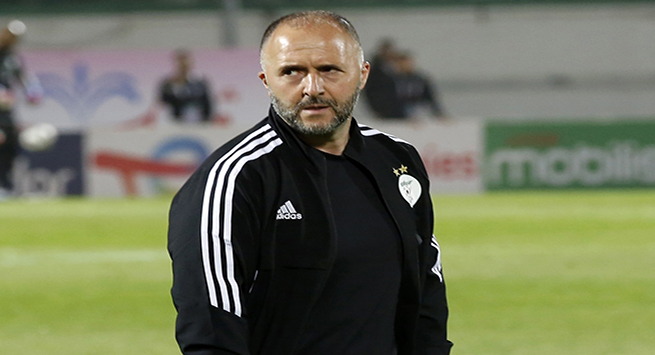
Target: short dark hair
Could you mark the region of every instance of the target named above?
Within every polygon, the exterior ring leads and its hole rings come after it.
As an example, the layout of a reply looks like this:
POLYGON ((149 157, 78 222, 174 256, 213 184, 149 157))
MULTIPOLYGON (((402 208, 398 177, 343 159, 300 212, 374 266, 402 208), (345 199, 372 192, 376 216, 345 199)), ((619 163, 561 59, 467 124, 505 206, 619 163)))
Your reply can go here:
POLYGON ((327 23, 336 25, 343 30, 355 40, 359 47, 361 47, 359 36, 351 22, 344 17, 333 12, 321 10, 317 10, 313 11, 305 11, 292 13, 284 16, 276 20, 269 25, 263 35, 260 44, 260 52, 266 43, 278 27, 283 24, 301 25, 327 23))

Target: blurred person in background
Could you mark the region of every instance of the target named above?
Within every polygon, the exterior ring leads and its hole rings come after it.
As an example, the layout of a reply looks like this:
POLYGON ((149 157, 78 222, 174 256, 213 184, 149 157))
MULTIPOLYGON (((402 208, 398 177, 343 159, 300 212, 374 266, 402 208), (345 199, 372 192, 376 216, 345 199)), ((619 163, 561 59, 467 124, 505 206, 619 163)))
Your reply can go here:
POLYGON ((404 115, 403 108, 398 95, 394 79, 396 72, 395 64, 397 53, 393 40, 389 38, 384 38, 381 41, 371 61, 371 68, 369 78, 366 86, 363 91, 366 100, 369 107, 375 114, 377 118, 398 118, 404 115))
POLYGON ((13 20, 5 27, 0 30, 0 199, 8 197, 11 193, 13 185, 11 181, 11 172, 14 161, 19 151, 19 133, 13 116, 17 98, 16 89, 20 89, 29 103, 35 104, 43 97, 43 91, 35 76, 28 74, 22 59, 18 54, 16 48, 20 40, 27 30, 24 23, 18 20, 13 20))
POLYGON ((369 106, 377 118, 384 119, 406 120, 423 116, 430 116, 439 119, 445 119, 446 115, 439 98, 435 84, 425 75, 417 71, 415 60, 410 53, 398 50, 391 39, 386 38, 382 40, 371 62, 371 72, 368 83, 364 91, 364 95, 369 106))
POLYGON ((407 52, 399 52, 394 58, 394 62, 395 74, 393 78, 396 91, 402 110, 401 115, 397 118, 406 118, 419 117, 423 115, 429 115, 438 119, 443 119, 447 117, 440 101, 436 87, 432 81, 426 76, 417 71, 415 60, 411 54, 407 52))
POLYGON ((165 106, 173 120, 177 122, 208 122, 212 120, 215 102, 207 78, 195 76, 192 72, 193 66, 193 58, 189 50, 183 49, 179 49, 174 52, 174 62, 175 66, 173 74, 163 80, 159 86, 159 100, 165 106))
POLYGON ((260 46, 261 78, 272 102, 266 118, 213 152, 174 197, 169 214, 168 248, 173 264, 172 297, 177 310, 176 339, 185 355, 428 355, 449 355, 452 344, 446 334, 448 312, 439 245, 433 234, 433 213, 428 176, 417 150, 409 143, 357 123, 352 114, 361 90, 365 87, 370 70, 354 27, 343 17, 323 10, 289 14, 273 22, 265 31, 260 46))

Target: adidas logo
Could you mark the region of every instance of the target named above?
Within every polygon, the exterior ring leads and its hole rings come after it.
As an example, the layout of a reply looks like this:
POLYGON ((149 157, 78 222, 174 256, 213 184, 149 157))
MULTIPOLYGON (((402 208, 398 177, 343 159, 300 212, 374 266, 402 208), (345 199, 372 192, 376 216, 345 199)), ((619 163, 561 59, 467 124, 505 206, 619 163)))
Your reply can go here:
POLYGON ((302 219, 302 214, 298 213, 292 204, 290 200, 287 200, 283 205, 278 208, 276 220, 297 220, 302 219))

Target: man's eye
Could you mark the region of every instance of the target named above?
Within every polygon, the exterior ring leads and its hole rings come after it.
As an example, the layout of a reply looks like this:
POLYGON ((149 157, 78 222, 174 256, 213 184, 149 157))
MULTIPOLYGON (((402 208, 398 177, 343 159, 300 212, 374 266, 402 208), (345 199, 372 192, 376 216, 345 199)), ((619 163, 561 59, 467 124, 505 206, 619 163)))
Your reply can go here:
POLYGON ((321 68, 321 71, 325 73, 333 73, 341 71, 336 67, 328 66, 327 67, 321 68))
POLYGON ((294 69, 287 69, 282 72, 283 75, 288 76, 292 76, 298 74, 298 70, 294 69))

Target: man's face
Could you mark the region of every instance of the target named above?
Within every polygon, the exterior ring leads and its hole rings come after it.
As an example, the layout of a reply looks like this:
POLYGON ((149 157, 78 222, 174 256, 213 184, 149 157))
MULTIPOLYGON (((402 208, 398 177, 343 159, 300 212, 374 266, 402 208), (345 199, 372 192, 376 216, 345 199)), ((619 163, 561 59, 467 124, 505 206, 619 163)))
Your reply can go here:
POLYGON ((405 56, 399 58, 396 63, 398 72, 405 74, 410 74, 415 72, 415 61, 410 57, 405 56))
POLYGON ((323 135, 331 133, 350 118, 360 92, 368 78, 369 64, 361 62, 360 52, 356 42, 346 33, 332 25, 324 24, 310 27, 295 28, 287 25, 282 25, 276 29, 262 50, 262 59, 263 71, 258 75, 269 92, 274 109, 290 126, 302 134, 313 135, 323 135))
POLYGON ((185 76, 188 74, 191 68, 192 64, 192 60, 190 56, 190 55, 186 54, 177 54, 175 58, 176 62, 177 70, 178 74, 185 76))

